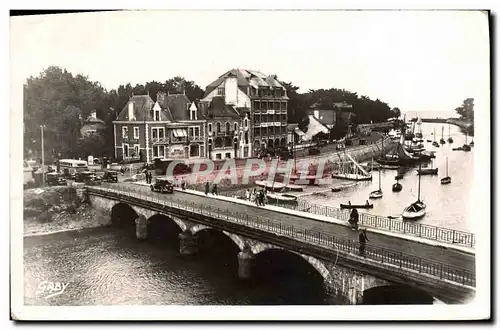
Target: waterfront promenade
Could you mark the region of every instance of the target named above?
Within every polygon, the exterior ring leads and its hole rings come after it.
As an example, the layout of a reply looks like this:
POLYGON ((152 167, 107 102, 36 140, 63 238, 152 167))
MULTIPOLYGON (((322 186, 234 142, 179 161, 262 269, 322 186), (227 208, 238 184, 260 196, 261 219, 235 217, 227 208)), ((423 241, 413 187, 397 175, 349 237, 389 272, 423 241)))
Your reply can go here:
MULTIPOLYGON (((289 210, 273 206, 264 206, 259 207, 252 203, 240 200, 236 201, 230 197, 207 195, 200 192, 186 190, 182 191, 176 190, 174 194, 160 194, 150 192, 149 187, 144 185, 124 184, 120 183, 110 185, 111 188, 138 193, 147 196, 151 196, 168 201, 179 201, 186 204, 209 205, 214 208, 219 208, 222 213, 226 211, 250 215, 255 218, 260 218, 265 220, 278 221, 285 224, 350 240, 357 242, 358 238, 358 233, 350 229, 347 225, 341 222, 327 221, 322 216, 294 210, 289 210)), ((475 255, 473 250, 460 246, 406 235, 372 228, 368 228, 369 245, 417 256, 437 262, 451 265, 475 272, 475 255)))

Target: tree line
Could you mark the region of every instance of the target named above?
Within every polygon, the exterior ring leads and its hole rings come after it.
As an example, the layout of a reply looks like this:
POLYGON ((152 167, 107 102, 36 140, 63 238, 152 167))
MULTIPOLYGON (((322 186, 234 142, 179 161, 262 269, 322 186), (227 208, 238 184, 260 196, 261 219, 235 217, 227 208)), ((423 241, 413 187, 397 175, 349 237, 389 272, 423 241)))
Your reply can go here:
MULTIPOLYGON (((153 81, 133 86, 129 83, 107 91, 100 83, 80 74, 74 75, 66 70, 56 66, 50 66, 35 77, 29 77, 24 86, 24 147, 26 156, 34 156, 33 151, 41 150, 40 125, 44 125, 44 149, 48 157, 78 158, 91 154, 97 157, 107 156, 111 157, 114 153, 112 122, 127 103, 131 96, 149 94, 155 102, 157 91, 179 93, 183 91, 191 101, 203 98, 204 90, 194 82, 179 76, 174 77, 162 82, 153 81), (98 118, 104 121, 107 129, 101 134, 83 138, 79 132, 92 110, 96 110, 98 118)), ((391 109, 388 104, 377 99, 373 100, 365 96, 360 97, 355 93, 337 88, 313 90, 303 93, 298 93, 299 87, 291 83, 284 83, 289 98, 288 115, 290 123, 307 124, 307 111, 314 102, 327 109, 332 107, 334 102, 346 102, 352 105, 355 116, 353 120, 355 124, 384 121, 400 114, 399 109, 391 109)))

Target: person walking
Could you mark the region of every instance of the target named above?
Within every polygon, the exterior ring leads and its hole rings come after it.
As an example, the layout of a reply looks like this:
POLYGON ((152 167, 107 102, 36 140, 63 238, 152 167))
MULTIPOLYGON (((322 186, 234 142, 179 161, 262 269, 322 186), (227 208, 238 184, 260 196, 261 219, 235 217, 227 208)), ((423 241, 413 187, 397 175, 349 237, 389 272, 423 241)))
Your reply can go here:
POLYGON ((214 184, 213 187, 212 192, 214 195, 218 195, 217 188, 217 184, 214 184))
POLYGON ((354 208, 351 212, 349 222, 353 231, 357 230, 358 228, 359 214, 356 208, 354 208))
POLYGON ((208 182, 206 182, 205 185, 205 195, 208 195, 209 191, 209 189, 210 187, 208 182))
POLYGON ((369 240, 366 233, 366 228, 365 228, 363 229, 362 229, 359 235, 359 254, 364 257, 365 255, 366 242, 369 241, 369 240))
POLYGON ((250 198, 251 194, 249 189, 247 189, 245 193, 245 196, 246 200, 250 200, 250 198))

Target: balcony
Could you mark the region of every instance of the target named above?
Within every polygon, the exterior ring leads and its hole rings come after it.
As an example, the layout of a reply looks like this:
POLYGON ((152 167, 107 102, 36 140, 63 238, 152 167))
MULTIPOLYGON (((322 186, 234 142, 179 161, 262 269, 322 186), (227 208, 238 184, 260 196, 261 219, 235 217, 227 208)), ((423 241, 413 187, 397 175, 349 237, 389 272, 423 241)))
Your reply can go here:
POLYGON ((170 139, 170 143, 172 144, 176 144, 187 143, 188 141, 188 140, 187 136, 183 137, 173 137, 170 139))
POLYGON ((169 142, 167 137, 154 137, 151 139, 152 143, 157 144, 164 144, 169 142))
POLYGON ((139 144, 139 139, 137 138, 131 138, 127 136, 128 137, 122 137, 123 144, 124 143, 128 143, 139 144))
POLYGON ((230 131, 226 131, 214 132, 214 136, 220 137, 229 136, 234 136, 235 132, 234 130, 230 131))
POLYGON ((204 140, 202 136, 189 136, 188 140, 191 142, 203 142, 204 140))

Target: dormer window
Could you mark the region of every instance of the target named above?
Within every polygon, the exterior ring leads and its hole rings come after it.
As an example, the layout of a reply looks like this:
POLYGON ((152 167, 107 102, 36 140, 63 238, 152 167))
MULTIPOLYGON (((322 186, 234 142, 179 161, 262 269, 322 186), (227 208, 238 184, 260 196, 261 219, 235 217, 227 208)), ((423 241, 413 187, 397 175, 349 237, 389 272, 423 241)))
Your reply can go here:
POLYGON ((247 128, 248 126, 248 118, 245 118, 244 121, 244 127, 247 128))
POLYGON ((128 138, 128 127, 122 127, 122 138, 128 138))
POLYGON ((196 110, 190 110, 190 120, 197 120, 197 115, 196 110))
POLYGON ((217 95, 220 96, 224 96, 225 94, 225 88, 223 87, 219 87, 217 90, 217 95))

